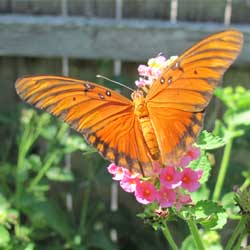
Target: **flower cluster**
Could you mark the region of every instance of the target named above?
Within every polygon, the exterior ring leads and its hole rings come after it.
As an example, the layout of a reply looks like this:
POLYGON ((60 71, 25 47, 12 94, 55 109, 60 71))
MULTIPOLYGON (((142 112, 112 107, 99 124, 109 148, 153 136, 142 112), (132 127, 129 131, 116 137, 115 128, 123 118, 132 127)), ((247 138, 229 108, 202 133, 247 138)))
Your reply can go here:
MULTIPOLYGON (((183 165, 178 167, 171 166, 167 166, 163 168, 159 168, 156 170, 157 178, 153 183, 149 180, 143 180, 142 176, 138 174, 132 174, 128 169, 121 167, 117 166, 113 163, 109 165, 108 170, 113 176, 113 179, 120 182, 120 185, 123 190, 130 193, 134 193, 136 200, 140 203, 145 204, 149 204, 155 201, 163 208, 175 206, 178 210, 185 204, 192 202, 189 192, 193 192, 197 190, 200 185, 199 180, 202 175, 202 171, 198 170, 196 171, 183 165)), ((199 149, 192 147, 183 158, 181 161, 187 164, 191 161, 197 159, 199 156, 199 149)))
POLYGON ((157 57, 149 59, 147 65, 139 65, 138 70, 139 76, 140 74, 139 80, 135 81, 135 83, 138 87, 142 87, 146 85, 151 86, 154 81, 154 80, 158 79, 160 75, 161 75, 164 68, 168 66, 174 61, 176 60, 177 56, 173 56, 168 59, 160 53, 157 57))

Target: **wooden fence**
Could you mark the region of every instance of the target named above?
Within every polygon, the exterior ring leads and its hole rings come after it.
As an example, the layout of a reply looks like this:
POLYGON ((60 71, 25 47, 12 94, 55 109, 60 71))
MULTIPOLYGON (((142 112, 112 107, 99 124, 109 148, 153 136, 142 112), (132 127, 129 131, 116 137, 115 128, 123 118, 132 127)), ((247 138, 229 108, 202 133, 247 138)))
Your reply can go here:
POLYGON ((153 0, 115 0, 91 0, 73 0, 69 1, 63 0, 23 0, 7 1, 1 1, 0 10, 0 25, 0 56, 65 57, 88 59, 116 59, 128 61, 143 61, 160 51, 170 55, 178 54, 196 41, 211 33, 233 27, 241 30, 245 36, 245 44, 238 62, 250 63, 250 14, 250 1, 244 0, 212 0, 208 1, 194 0, 153 0))

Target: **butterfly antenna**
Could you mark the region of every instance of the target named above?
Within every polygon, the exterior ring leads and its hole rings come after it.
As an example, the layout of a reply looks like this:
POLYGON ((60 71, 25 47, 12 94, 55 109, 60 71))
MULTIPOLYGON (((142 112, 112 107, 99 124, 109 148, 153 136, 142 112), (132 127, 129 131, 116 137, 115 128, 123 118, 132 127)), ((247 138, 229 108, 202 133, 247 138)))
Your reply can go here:
POLYGON ((104 76, 100 75, 96 75, 97 78, 101 78, 109 81, 119 85, 128 89, 132 91, 136 91, 135 90, 121 83, 110 79, 104 76))

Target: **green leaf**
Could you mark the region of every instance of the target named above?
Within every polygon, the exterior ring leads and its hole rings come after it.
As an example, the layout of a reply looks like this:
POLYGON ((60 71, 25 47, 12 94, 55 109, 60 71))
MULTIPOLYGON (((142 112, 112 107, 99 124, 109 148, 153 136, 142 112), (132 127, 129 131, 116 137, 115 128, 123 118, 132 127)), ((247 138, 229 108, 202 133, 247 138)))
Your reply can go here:
POLYGON ((234 101, 233 98, 234 91, 232 87, 222 88, 218 87, 217 89, 216 87, 215 94, 228 108, 233 108, 233 110, 236 106, 234 101))
MULTIPOLYGON (((220 237, 216 231, 205 232, 200 230, 201 231, 199 231, 202 238, 205 249, 212 250, 222 250, 223 248, 221 244, 220 243, 220 237)), ((183 242, 181 248, 181 250, 196 250, 197 248, 192 235, 189 235, 183 242)))
POLYGON ((10 239, 10 235, 7 229, 2 225, 0 225, 0 247, 4 247, 9 243, 10 239))
POLYGON ((230 112, 226 112, 225 116, 225 120, 227 123, 228 124, 232 125, 236 127, 237 126, 249 126, 250 124, 250 110, 246 110, 244 111, 230 112))
POLYGON ((28 245, 23 249, 26 250, 34 250, 35 248, 35 244, 33 243, 28 243, 28 245))
POLYGON ((103 250, 117 250, 117 246, 113 243, 112 243, 107 234, 106 236, 103 230, 97 230, 99 231, 92 232, 91 235, 89 235, 88 243, 91 250, 93 248, 103 250))
POLYGON ((222 147, 226 144, 223 138, 214 135, 205 130, 203 130, 200 135, 197 141, 197 144, 201 149, 208 150, 216 149, 222 147))
POLYGON ((64 153, 71 153, 78 150, 82 151, 86 151, 89 147, 84 141, 83 138, 77 135, 69 135, 71 136, 67 136, 67 137, 63 142, 64 150, 63 148, 64 153))
POLYGON ((47 200, 41 201, 32 195, 27 193, 22 196, 22 202, 21 204, 22 210, 26 215, 32 222, 33 227, 38 228, 42 228, 49 227, 66 239, 70 238, 72 235, 72 229, 69 217, 65 210, 54 200, 47 200))
POLYGON ((74 181, 74 177, 72 171, 70 169, 63 167, 65 168, 59 167, 53 167, 49 169, 46 174, 47 178, 54 181, 66 182, 70 182, 74 181))
POLYGON ((205 200, 209 198, 210 191, 206 185, 207 184, 203 184, 197 191, 191 193, 191 197, 193 202, 196 203, 201 200, 205 200))
POLYGON ((194 240, 192 235, 189 235, 189 236, 185 238, 186 239, 182 242, 181 249, 182 250, 192 250, 197 249, 197 247, 194 240))
POLYGON ((202 184, 204 183, 208 180, 209 174, 210 176, 211 165, 208 159, 206 154, 203 152, 201 156, 196 160, 192 161, 188 166, 194 170, 202 170, 203 172, 202 176, 200 180, 201 185, 202 184))
POLYGON ((200 201, 193 207, 192 208, 192 212, 197 222, 199 223, 206 229, 212 230, 219 229, 223 228, 227 220, 227 214, 225 210, 222 206, 215 202, 206 200, 207 201, 200 201))
POLYGON ((235 194, 234 192, 230 192, 226 194, 222 197, 221 202, 221 204, 226 210, 229 216, 235 217, 237 215, 239 216, 240 209, 239 208, 236 204, 235 201, 235 194))
POLYGON ((32 232, 32 229, 26 226, 22 226, 18 225, 16 228, 15 233, 16 231, 16 236, 24 241, 29 241, 29 237, 32 232))
POLYGON ((41 169, 42 165, 41 159, 39 155, 31 154, 33 155, 31 155, 26 159, 25 164, 27 165, 26 167, 27 169, 31 169, 37 171, 39 171, 41 169))

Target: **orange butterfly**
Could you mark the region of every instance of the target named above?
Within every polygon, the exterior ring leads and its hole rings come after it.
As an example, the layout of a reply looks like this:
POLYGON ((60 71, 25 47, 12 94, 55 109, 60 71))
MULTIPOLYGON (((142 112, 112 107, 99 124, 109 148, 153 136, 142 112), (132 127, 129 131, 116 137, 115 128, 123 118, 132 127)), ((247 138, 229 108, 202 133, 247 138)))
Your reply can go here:
POLYGON ((163 73, 152 85, 146 95, 140 88, 132 93, 132 101, 112 90, 88 81, 83 81, 65 77, 44 75, 38 76, 24 77, 16 81, 16 89, 21 98, 29 103, 47 111, 63 120, 79 132, 84 135, 85 139, 96 148, 104 158, 120 166, 125 167, 134 172, 139 172, 146 176, 150 175, 153 169, 153 162, 159 162, 164 165, 171 164, 176 164, 195 141, 203 125, 204 113, 219 80, 238 55, 241 49, 243 41, 243 34, 236 30, 227 30, 210 36, 197 43, 185 52, 164 69, 163 73))

